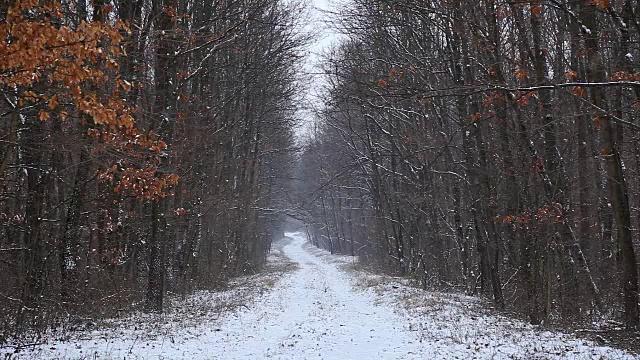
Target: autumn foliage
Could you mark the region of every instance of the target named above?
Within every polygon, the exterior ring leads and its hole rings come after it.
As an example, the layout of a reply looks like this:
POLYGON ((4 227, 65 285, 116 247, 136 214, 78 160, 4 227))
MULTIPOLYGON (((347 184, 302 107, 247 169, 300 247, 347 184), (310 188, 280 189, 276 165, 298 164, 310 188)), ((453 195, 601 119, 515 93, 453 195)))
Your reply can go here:
POLYGON ((8 0, 0 1, 0 280, 0 347, 6 339, 38 334, 53 325, 64 327, 73 322, 118 315, 123 309, 162 312, 164 295, 218 288, 234 276, 256 271, 265 261, 270 242, 280 231, 281 215, 260 210, 275 208, 285 182, 275 175, 285 173, 291 164, 293 110, 301 44, 294 24, 297 5, 263 0, 215 1, 203 0, 8 0))
POLYGON ((144 134, 135 127, 135 111, 124 99, 133 86, 120 75, 120 58, 124 55, 122 44, 129 30, 123 21, 103 22, 81 20, 77 26, 64 25, 64 16, 60 1, 42 0, 16 0, 7 8, 6 21, 0 23, 0 70, 0 90, 6 95, 18 99, 14 111, 19 112, 26 107, 38 108, 38 118, 42 121, 49 121, 53 115, 66 122, 74 122, 85 128, 87 136, 92 139, 93 155, 97 156, 109 152, 119 154, 114 158, 106 159, 100 175, 101 179, 114 182, 114 191, 146 199, 152 199, 167 195, 165 190, 177 183, 177 176, 169 174, 157 175, 155 170, 160 163, 160 154, 167 146, 153 134, 144 134), (118 166, 111 166, 108 162, 118 162, 118 166))

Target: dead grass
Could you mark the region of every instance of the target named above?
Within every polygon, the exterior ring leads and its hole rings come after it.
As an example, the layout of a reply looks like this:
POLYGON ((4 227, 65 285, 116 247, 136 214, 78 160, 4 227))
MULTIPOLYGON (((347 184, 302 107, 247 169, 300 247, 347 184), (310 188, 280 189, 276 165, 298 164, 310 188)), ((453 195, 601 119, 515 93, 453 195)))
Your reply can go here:
MULTIPOLYGON (((170 293, 166 294, 164 314, 146 314, 138 311, 130 313, 125 313, 120 317, 93 321, 90 327, 79 327, 74 331, 69 331, 68 328, 50 331, 46 336, 49 340, 58 341, 64 341, 88 339, 98 339, 104 341, 125 336, 133 331, 136 335, 136 341, 142 341, 156 339, 164 339, 171 342, 176 329, 183 329, 196 328, 203 325, 215 327, 219 319, 226 314, 245 308, 251 308, 257 299, 274 289, 282 277, 298 268, 297 264, 292 262, 276 249, 273 253, 269 255, 269 260, 260 272, 256 274, 232 279, 222 289, 212 290, 199 290, 185 296, 180 294, 170 293)), ((0 350, 0 360, 4 354, 0 350)))

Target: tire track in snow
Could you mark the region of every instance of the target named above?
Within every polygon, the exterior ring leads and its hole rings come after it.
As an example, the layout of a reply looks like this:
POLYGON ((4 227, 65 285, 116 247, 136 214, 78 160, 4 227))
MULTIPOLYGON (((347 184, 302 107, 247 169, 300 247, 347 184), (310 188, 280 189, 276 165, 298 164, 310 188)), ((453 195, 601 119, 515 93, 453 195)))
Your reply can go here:
MULTIPOLYGON (((168 329, 165 336, 150 338, 136 328, 136 322, 146 320, 131 316, 131 326, 104 338, 90 333, 86 339, 47 343, 17 355, 17 359, 219 359, 223 360, 252 359, 304 360, 309 359, 343 360, 358 359, 391 360, 396 359, 577 359, 639 359, 620 350, 604 347, 567 335, 542 331, 521 322, 504 317, 487 315, 471 316, 459 308, 465 304, 465 299, 409 288, 395 291, 390 283, 381 286, 387 290, 382 297, 368 291, 358 292, 353 290, 349 275, 341 271, 324 256, 316 256, 305 250, 306 237, 300 233, 291 233, 288 238, 274 245, 299 266, 297 270, 285 274, 266 295, 258 299, 246 308, 224 316, 220 320, 203 318, 199 325, 168 329), (410 311, 400 309, 397 315, 393 310, 404 293, 413 294, 420 307, 410 311)), ((201 301, 218 301, 216 296, 201 301)))
POLYGON ((241 313, 222 327, 223 338, 220 344, 223 352, 218 359, 314 359, 422 359, 419 341, 403 329, 402 322, 390 309, 374 305, 374 300, 364 293, 354 292, 345 274, 338 270, 334 264, 328 263, 302 249, 306 239, 301 233, 289 234, 291 242, 283 247, 284 255, 297 263, 300 269, 277 283, 277 287, 263 301, 259 301, 253 309, 241 313))

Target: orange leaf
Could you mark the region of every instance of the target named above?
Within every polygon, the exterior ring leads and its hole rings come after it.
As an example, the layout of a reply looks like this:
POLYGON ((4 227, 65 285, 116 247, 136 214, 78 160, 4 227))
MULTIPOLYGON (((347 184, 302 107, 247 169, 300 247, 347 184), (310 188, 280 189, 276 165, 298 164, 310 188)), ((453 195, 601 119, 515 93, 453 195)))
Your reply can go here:
POLYGON ((577 87, 573 87, 572 90, 573 93, 578 96, 585 97, 586 95, 586 91, 583 87, 575 86, 577 87))
POLYGON ((183 208, 179 208, 174 210, 174 215, 179 216, 185 215, 188 212, 183 208))
POLYGON ((39 118, 41 121, 45 121, 49 119, 49 114, 43 109, 41 109, 39 113, 39 118))
POLYGON ((578 75, 578 73, 572 70, 569 70, 564 74, 566 79, 570 80, 575 79, 578 75))
POLYGON ((54 110, 58 105, 58 99, 57 95, 53 95, 48 101, 48 105, 51 110, 54 110))
POLYGON ((594 5, 598 6, 600 10, 605 10, 605 9, 609 8, 610 5, 609 0, 593 0, 590 2, 594 5))
POLYGON ((594 121, 594 123, 596 127, 600 128, 601 124, 601 121, 599 117, 596 117, 594 121))
POLYGON ((634 76, 633 75, 623 71, 618 71, 612 75, 612 81, 623 81, 634 80, 633 78, 634 76))
POLYGON ((524 80, 524 79, 528 78, 528 74, 526 70, 520 68, 514 72, 514 76, 520 81, 524 80))
POLYGON ((386 88, 387 86, 387 81, 383 79, 381 79, 378 81, 378 85, 382 88, 386 88))
POLYGON ((121 80, 119 84, 126 92, 130 92, 132 88, 132 87, 131 83, 125 80, 121 80))
POLYGON ((522 93, 518 91, 517 94, 516 103, 519 105, 524 106, 528 104, 528 93, 522 93))
POLYGON ((530 9, 532 17, 536 17, 540 16, 542 11, 542 7, 539 5, 531 5, 530 9))

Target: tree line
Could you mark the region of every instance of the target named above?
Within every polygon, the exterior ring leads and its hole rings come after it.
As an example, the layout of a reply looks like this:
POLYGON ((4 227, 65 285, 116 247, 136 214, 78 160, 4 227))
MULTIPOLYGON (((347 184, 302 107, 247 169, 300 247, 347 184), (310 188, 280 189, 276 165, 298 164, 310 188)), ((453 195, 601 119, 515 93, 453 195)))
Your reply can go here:
POLYGON ((604 0, 350 0, 334 20, 346 40, 327 53, 323 68, 328 78, 317 120, 298 165, 305 182, 300 184, 310 238, 330 251, 353 254, 388 271, 417 279, 424 288, 450 289, 490 297, 497 308, 519 311, 534 324, 618 318, 631 328, 638 325, 638 269, 636 257, 640 224, 640 79, 638 69, 640 30, 640 2, 633 0, 610 1, 604 0))
POLYGON ((218 289, 231 277, 255 272, 264 263, 272 238, 282 233, 280 215, 272 210, 282 201, 294 147, 293 132, 301 51, 306 39, 298 32, 297 17, 302 5, 268 0, 205 1, 201 0, 11 0, 0 3, 0 246, 0 341, 35 333, 54 325, 107 316, 137 309, 161 313, 165 293, 187 294, 196 289, 218 289))

